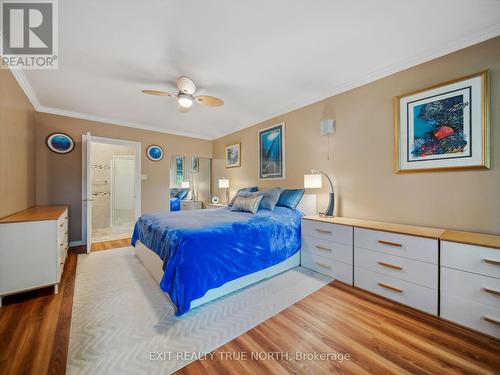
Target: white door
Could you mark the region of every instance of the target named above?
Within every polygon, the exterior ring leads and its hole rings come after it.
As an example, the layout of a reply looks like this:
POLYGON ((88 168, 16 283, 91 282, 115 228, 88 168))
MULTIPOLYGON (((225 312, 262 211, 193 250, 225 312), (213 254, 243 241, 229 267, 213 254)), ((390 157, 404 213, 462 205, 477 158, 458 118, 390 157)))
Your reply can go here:
POLYGON ((90 133, 85 134, 87 135, 82 135, 82 158, 84 162, 84 165, 82 169, 82 177, 84 182, 82 185, 82 209, 85 225, 82 225, 82 240, 86 240, 86 245, 87 253, 90 253, 91 247, 92 223, 92 205, 93 199, 91 186, 92 178, 91 152, 92 146, 92 137, 90 133))
POLYGON ((136 190, 136 176, 135 171, 136 161, 134 156, 112 156, 111 181, 111 226, 121 228, 132 228, 136 219, 135 214, 136 190))

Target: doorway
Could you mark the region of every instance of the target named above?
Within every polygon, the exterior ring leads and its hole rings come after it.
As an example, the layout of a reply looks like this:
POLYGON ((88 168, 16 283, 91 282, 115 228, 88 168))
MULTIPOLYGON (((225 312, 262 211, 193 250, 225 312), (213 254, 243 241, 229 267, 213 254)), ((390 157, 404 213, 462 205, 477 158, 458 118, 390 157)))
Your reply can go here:
POLYGON ((136 220, 140 215, 140 143, 115 139, 96 137, 87 134, 82 138, 85 166, 83 170, 84 178, 82 198, 83 226, 82 234, 86 240, 88 253, 93 248, 97 248, 95 244, 127 239, 131 237, 134 224, 136 220))

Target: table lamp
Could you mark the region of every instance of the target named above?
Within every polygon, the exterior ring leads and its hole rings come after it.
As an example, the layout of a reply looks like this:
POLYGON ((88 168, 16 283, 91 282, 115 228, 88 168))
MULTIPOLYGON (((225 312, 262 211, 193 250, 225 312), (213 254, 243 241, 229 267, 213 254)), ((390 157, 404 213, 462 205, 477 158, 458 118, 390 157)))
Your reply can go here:
POLYGON ((329 202, 326 212, 322 213, 324 216, 333 217, 334 207, 334 191, 333 184, 331 180, 327 174, 322 171, 313 169, 310 174, 304 175, 304 188, 322 188, 322 174, 326 177, 330 185, 329 202))

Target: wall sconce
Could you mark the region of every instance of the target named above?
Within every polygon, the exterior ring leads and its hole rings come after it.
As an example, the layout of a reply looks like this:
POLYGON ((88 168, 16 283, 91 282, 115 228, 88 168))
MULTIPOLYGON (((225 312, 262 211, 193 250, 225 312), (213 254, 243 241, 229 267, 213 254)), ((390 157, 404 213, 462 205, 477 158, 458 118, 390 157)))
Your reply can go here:
POLYGON ((322 119, 320 123, 321 129, 321 135, 324 136, 328 136, 328 155, 327 160, 330 160, 330 135, 335 134, 336 128, 336 123, 334 119, 322 119))

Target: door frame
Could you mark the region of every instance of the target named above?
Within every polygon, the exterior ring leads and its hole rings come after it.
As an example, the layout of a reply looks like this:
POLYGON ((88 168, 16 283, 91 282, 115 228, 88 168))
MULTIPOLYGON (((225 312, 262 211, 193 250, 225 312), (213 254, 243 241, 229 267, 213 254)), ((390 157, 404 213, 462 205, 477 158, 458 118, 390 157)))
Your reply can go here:
POLYGON ((141 161, 142 157, 141 150, 142 146, 141 142, 132 141, 120 139, 101 137, 94 136, 89 132, 82 135, 82 243, 87 245, 87 252, 90 252, 90 244, 88 244, 88 236, 87 219, 88 201, 91 197, 87 189, 87 184, 89 177, 90 169, 87 163, 87 151, 89 148, 87 144, 88 140, 92 143, 98 143, 118 145, 126 146, 135 148, 135 159, 136 163, 135 174, 135 188, 136 193, 135 198, 135 219, 137 220, 141 214, 141 161))

